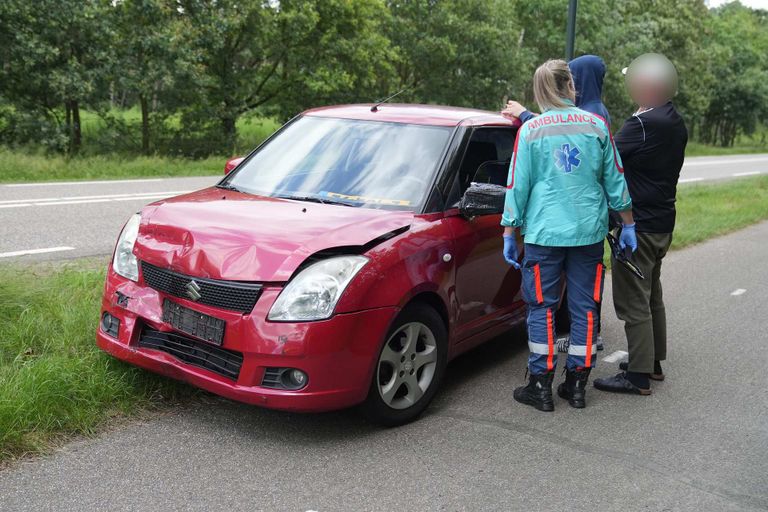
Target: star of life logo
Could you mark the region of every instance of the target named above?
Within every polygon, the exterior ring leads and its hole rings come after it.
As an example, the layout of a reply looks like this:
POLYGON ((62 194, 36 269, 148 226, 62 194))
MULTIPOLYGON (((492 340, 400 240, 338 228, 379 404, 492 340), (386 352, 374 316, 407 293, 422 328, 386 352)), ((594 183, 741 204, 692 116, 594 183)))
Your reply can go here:
POLYGON ((570 143, 565 143, 560 148, 555 150, 554 153, 555 165, 560 169, 564 170, 565 173, 571 173, 573 169, 578 167, 581 163, 578 157, 581 152, 579 148, 576 146, 571 147, 570 143))

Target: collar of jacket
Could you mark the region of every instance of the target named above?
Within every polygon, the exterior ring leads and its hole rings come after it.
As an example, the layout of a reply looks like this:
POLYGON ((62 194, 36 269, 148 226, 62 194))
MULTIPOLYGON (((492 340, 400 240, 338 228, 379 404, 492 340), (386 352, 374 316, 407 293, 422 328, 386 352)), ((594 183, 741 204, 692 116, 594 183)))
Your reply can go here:
MULTIPOLYGON (((575 105, 573 101, 569 99, 565 98, 560 98, 564 103, 570 107, 575 107, 575 105)), ((547 109, 543 111, 546 112, 547 112, 551 110, 559 110, 557 109, 547 109)))

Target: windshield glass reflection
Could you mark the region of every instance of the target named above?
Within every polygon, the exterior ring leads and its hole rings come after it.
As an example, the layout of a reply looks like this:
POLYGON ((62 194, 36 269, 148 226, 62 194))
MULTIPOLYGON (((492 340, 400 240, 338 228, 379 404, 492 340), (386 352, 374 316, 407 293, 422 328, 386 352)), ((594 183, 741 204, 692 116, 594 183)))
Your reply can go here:
POLYGON ((423 202, 451 132, 451 128, 326 118, 304 117, 291 124, 260 150, 227 182, 243 191, 266 196, 379 208, 414 210, 423 202))

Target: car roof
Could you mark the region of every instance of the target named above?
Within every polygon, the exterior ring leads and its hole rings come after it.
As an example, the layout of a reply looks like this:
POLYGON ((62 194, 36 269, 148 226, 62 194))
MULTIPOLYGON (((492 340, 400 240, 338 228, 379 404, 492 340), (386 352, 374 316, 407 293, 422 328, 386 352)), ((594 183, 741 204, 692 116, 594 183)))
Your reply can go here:
POLYGON ((481 126, 520 126, 520 121, 512 121, 495 112, 466 108, 446 106, 417 104, 392 104, 387 103, 378 105, 376 110, 372 111, 373 104, 361 104, 330 106, 307 110, 303 114, 307 116, 402 123, 437 126, 456 126, 460 125, 481 126))

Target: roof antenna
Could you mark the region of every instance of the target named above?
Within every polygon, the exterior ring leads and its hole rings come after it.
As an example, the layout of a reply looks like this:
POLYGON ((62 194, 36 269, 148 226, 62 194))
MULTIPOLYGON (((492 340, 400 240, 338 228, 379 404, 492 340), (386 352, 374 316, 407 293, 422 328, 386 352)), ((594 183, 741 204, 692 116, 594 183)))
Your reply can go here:
POLYGON ((409 89, 409 87, 406 87, 384 99, 377 101, 376 104, 371 107, 370 111, 374 113, 378 111, 378 107, 399 95, 409 89))

